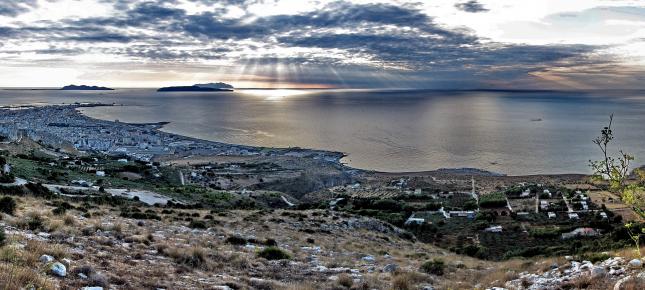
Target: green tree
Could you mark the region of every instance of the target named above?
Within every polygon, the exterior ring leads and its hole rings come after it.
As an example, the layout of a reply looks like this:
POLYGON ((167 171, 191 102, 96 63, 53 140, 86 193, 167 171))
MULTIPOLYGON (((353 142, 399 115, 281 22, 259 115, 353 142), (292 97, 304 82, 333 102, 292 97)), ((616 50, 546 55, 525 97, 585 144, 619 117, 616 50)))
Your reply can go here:
MULTIPOLYGON (((629 173, 630 162, 634 160, 634 157, 618 149, 618 157, 611 156, 610 149, 610 145, 614 138, 612 129, 613 117, 613 113, 609 119, 609 124, 601 130, 601 135, 592 140, 600 149, 603 155, 603 159, 596 161, 590 160, 590 166, 593 171, 595 180, 607 180, 609 184, 609 190, 619 194, 623 202, 631 206, 636 213, 645 220, 645 172, 639 169, 633 170, 639 180, 638 183, 626 184, 629 173)), ((640 250, 640 238, 645 235, 645 228, 633 222, 627 222, 625 226, 631 238, 634 242, 639 256, 641 255, 640 250)))
POLYGON ((613 114, 611 114, 609 120, 609 124, 601 130, 601 134, 593 140, 593 143, 597 145, 603 155, 603 159, 594 161, 590 160, 590 166, 594 173, 594 178, 598 180, 607 180, 609 183, 609 190, 613 192, 620 193, 624 189, 626 180, 629 173, 630 162, 634 160, 634 157, 619 149, 617 156, 612 156, 610 151, 611 149, 611 143, 614 138, 612 127, 613 121, 613 114))

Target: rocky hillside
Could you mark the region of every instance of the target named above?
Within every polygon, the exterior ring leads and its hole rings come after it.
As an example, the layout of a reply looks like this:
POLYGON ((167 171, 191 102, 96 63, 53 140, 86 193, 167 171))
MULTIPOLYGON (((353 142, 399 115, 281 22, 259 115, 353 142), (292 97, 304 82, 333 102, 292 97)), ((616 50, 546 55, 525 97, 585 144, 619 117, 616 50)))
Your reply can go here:
POLYGON ((594 264, 573 257, 554 259, 510 260, 502 262, 490 262, 457 255, 421 242, 402 230, 378 220, 325 210, 290 211, 286 210, 246 210, 224 211, 152 207, 116 198, 103 199, 50 197, 45 198, 24 195, 3 198, 0 226, 5 232, 0 251, 0 289, 295 289, 483 289, 497 287, 512 289, 612 289, 639 289, 645 279, 640 260, 631 260, 632 251, 609 253, 594 264))

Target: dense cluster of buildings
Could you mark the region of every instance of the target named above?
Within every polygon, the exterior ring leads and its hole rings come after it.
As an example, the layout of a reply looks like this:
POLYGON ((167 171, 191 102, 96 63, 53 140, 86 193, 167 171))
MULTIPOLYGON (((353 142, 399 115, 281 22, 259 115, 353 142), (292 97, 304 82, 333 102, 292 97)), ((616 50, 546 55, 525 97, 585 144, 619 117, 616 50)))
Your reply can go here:
POLYGON ((125 155, 134 159, 148 161, 158 155, 175 154, 180 156, 199 155, 283 155, 306 152, 320 158, 332 161, 338 161, 343 155, 330 152, 313 150, 291 149, 266 149, 248 146, 236 145, 200 140, 159 131, 160 124, 131 124, 114 121, 106 121, 89 118, 80 113, 77 108, 98 105, 70 105, 17 108, 0 110, 0 135, 12 141, 16 141, 26 137, 39 142, 58 148, 69 148, 73 147, 81 151, 96 151, 114 155, 125 155))

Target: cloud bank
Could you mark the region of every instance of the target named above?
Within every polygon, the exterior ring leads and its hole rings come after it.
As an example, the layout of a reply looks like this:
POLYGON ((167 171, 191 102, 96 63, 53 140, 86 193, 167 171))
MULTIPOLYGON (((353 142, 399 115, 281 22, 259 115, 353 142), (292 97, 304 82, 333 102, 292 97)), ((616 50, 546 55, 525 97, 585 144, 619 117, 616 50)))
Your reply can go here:
MULTIPOLYGON (((104 82, 120 79, 114 76, 126 67, 133 84, 150 82, 150 75, 158 76, 157 82, 169 81, 171 76, 179 79, 214 80, 224 79, 259 86, 280 84, 341 87, 408 87, 453 88, 570 86, 562 82, 549 80, 549 72, 557 70, 559 75, 596 65, 616 65, 616 57, 606 51, 608 45, 579 43, 533 44, 503 42, 479 35, 472 28, 465 26, 450 26, 440 23, 431 15, 432 9, 417 3, 324 1, 313 8, 279 9, 266 14, 261 8, 270 1, 238 0, 219 1, 209 0, 103 1, 84 1, 108 12, 49 19, 37 16, 63 5, 79 5, 77 1, 53 0, 25 0, 0 3, 0 37, 6 40, 0 45, 0 75, 44 65, 77 70, 74 78, 102 76, 104 82)), ((475 0, 454 5, 452 13, 489 14, 495 12, 475 0)), ((279 8, 283 1, 276 1, 272 4, 279 8)))

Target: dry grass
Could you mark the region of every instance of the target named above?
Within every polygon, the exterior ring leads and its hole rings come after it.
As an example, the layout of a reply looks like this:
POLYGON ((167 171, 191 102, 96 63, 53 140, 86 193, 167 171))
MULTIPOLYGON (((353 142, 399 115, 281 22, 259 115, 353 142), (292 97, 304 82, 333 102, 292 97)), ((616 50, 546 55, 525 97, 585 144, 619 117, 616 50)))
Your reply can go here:
POLYGON ((207 252, 204 248, 195 246, 191 246, 193 247, 185 248, 168 247, 162 252, 166 255, 174 259, 175 262, 181 265, 187 266, 191 268, 199 268, 208 269, 209 264, 207 252))
POLYGON ((320 287, 316 285, 312 284, 314 283, 302 282, 304 283, 300 283, 290 284, 286 286, 285 290, 316 290, 320 289, 320 287))
POLYGON ((640 255, 638 255, 635 247, 630 247, 632 248, 628 248, 617 250, 616 250, 609 252, 612 256, 619 256, 624 258, 628 260, 631 259, 640 258, 644 256, 645 256, 645 247, 641 247, 640 251, 640 255))
POLYGON ((350 275, 343 273, 338 276, 338 280, 337 281, 339 285, 347 288, 351 288, 354 282, 352 277, 350 275))
POLYGON ((14 264, 0 264, 0 289, 15 290, 30 288, 27 286, 32 286, 38 289, 48 290, 51 289, 56 289, 53 283, 45 277, 41 275, 37 272, 28 268, 19 266, 14 264))
POLYGON ((69 258, 69 249, 65 246, 61 244, 50 243, 33 240, 28 240, 25 246, 25 251, 32 255, 37 256, 36 259, 38 259, 41 255, 45 254, 50 255, 57 259, 69 258))
POLYGON ((70 226, 71 227, 76 225, 76 218, 74 216, 67 214, 63 217, 63 221, 66 226, 70 226))
MULTIPOLYGON (((614 282, 609 280, 604 277, 591 278, 591 276, 585 275, 586 276, 581 276, 576 279, 566 282, 563 286, 562 284, 562 288, 567 289, 577 289, 598 290, 613 289, 614 285, 614 282)), ((641 286, 634 289, 643 289, 641 284, 641 286)))
POLYGON ((429 276, 421 273, 415 272, 398 272, 393 275, 391 290, 404 290, 415 289, 418 284, 424 283, 428 283, 432 282, 429 276))

